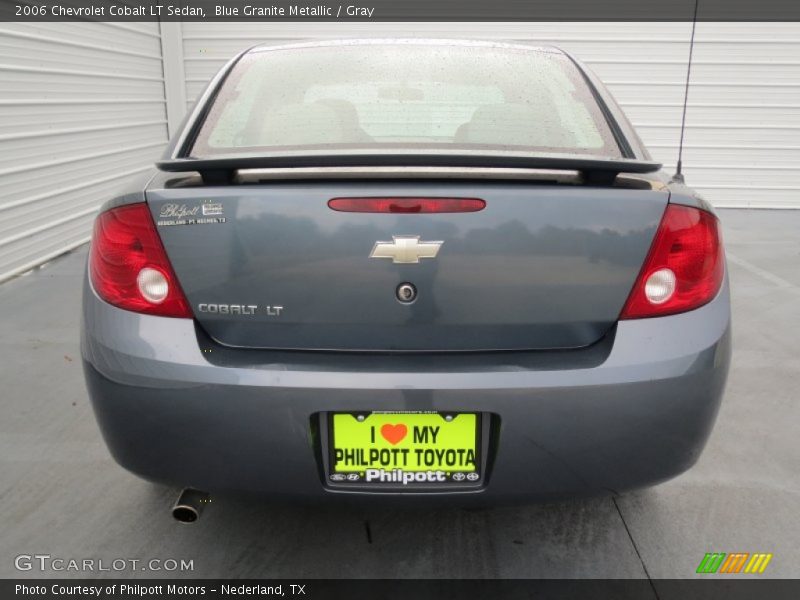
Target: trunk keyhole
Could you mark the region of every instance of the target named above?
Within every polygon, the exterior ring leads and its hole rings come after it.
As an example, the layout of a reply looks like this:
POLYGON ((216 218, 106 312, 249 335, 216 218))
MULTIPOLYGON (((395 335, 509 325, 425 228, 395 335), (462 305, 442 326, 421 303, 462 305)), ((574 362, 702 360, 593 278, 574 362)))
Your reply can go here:
POLYGON ((405 304, 412 303, 417 297, 417 291, 416 287, 412 284, 407 282, 399 284, 396 290, 396 297, 398 301, 405 304))

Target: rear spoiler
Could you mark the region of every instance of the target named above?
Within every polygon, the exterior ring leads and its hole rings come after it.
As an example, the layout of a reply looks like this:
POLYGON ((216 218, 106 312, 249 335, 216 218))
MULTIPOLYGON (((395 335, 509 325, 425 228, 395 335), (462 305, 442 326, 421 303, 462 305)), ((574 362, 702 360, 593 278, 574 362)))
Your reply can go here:
POLYGON ((619 173, 649 173, 657 171, 663 166, 659 163, 625 158, 605 158, 550 154, 534 155, 506 152, 479 152, 461 151, 457 153, 428 151, 404 152, 372 150, 368 152, 286 152, 254 156, 231 156, 215 158, 180 158, 157 161, 156 165, 160 170, 168 172, 199 172, 206 184, 221 184, 233 181, 238 171, 258 169, 280 169, 285 172, 295 168, 299 170, 353 167, 426 167, 502 169, 543 169, 553 171, 571 171, 581 173, 584 183, 612 184, 619 173))

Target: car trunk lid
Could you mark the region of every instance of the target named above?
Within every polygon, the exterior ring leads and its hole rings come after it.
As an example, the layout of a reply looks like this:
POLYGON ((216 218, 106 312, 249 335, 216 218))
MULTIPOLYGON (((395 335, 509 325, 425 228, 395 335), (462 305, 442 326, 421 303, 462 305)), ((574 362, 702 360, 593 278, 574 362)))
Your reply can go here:
POLYGON ((146 194, 164 246, 200 326, 220 344, 248 348, 368 351, 451 351, 584 348, 600 339, 615 323, 646 256, 669 196, 664 190, 517 181, 425 181, 317 180, 313 181, 271 181, 245 185, 152 186, 146 194), (331 198, 464 198, 484 200, 486 206, 473 212, 395 213, 345 212, 329 208, 331 198), (397 296, 398 286, 408 283, 417 291, 413 302, 401 302, 397 296), (419 255, 419 262, 396 261, 394 254, 406 258, 419 255))

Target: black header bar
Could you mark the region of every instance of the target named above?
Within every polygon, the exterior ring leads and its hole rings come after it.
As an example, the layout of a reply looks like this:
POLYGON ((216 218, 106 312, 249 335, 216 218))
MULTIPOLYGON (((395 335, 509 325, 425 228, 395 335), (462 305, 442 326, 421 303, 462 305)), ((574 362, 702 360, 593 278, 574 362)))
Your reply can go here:
MULTIPOLYGON (((0 21, 181 21, 307 21, 311 22, 338 21, 429 21, 442 22, 517 21, 692 21, 696 0, 348 0, 311 0, 307 3, 275 0, 0 0, 0 21)), ((800 0, 698 0, 697 20, 702 21, 744 22, 751 21, 800 21, 800 0)))

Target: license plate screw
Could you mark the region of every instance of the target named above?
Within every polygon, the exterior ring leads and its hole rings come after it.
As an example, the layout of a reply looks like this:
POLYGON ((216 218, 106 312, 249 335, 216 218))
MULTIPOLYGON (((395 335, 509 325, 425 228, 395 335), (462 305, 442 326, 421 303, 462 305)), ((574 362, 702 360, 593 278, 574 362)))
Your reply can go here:
POLYGON ((453 416, 448 414, 449 415, 445 415, 445 417, 444 417, 447 422, 451 422, 453 420, 453 416))
POLYGON ((357 415, 357 417, 356 417, 359 422, 361 422, 365 421, 366 417, 363 415, 357 415))

